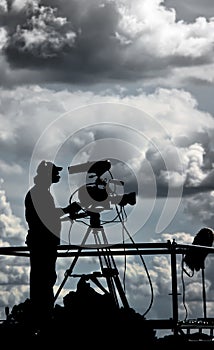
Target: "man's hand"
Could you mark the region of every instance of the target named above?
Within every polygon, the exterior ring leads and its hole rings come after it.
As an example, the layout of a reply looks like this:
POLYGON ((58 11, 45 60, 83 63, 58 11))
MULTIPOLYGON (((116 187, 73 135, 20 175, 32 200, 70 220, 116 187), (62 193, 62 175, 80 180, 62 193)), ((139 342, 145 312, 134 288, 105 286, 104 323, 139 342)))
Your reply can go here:
POLYGON ((64 213, 67 214, 73 215, 73 214, 77 213, 82 209, 80 205, 76 202, 72 202, 74 203, 69 204, 67 207, 63 208, 64 213))

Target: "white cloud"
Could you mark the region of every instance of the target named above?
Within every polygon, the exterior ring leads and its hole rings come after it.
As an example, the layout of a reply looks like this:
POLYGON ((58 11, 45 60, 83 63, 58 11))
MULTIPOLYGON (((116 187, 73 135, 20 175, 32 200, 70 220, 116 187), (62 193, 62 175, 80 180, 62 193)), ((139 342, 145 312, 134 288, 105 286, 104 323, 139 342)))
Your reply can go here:
MULTIPOLYGON (((184 185, 199 187, 212 169, 213 158, 211 145, 213 137, 214 121, 211 115, 198 109, 196 99, 187 91, 175 89, 158 89, 153 93, 147 94, 142 91, 135 95, 124 96, 111 94, 107 91, 100 94, 80 91, 72 92, 65 90, 57 91, 37 86, 25 86, 11 90, 1 89, 0 108, 2 115, 2 130, 0 141, 3 152, 0 161, 0 165, 2 172, 12 179, 12 173, 17 175, 17 181, 28 183, 26 168, 36 146, 40 145, 37 150, 35 161, 52 157, 54 150, 60 149, 63 158, 69 157, 68 162, 79 152, 79 161, 84 162, 95 150, 96 140, 102 139, 108 136, 117 140, 121 137, 139 150, 137 157, 131 150, 126 152, 135 173, 144 173, 143 182, 152 180, 147 162, 151 165, 157 181, 162 185, 169 184, 175 188, 184 185), (114 123, 133 126, 133 131, 126 129, 122 129, 114 123)), ((13 185, 9 186, 5 183, 6 189, 9 197, 14 196, 15 191, 13 185)), ((102 153, 106 147, 97 147, 102 153)), ((101 154, 100 157, 106 157, 101 154)))
POLYGON ((7 39, 7 32, 4 28, 0 27, 0 53, 2 49, 6 43, 7 39))
POLYGON ((134 54, 140 54, 141 50, 150 54, 154 57, 161 57, 176 56, 197 58, 212 52, 213 32, 214 23, 211 18, 209 22, 206 18, 202 17, 197 18, 195 22, 188 24, 182 21, 176 22, 176 13, 174 9, 168 9, 164 7, 162 1, 133 1, 131 6, 127 6, 126 0, 120 10, 122 16, 119 24, 123 37, 131 38, 133 45, 132 50, 134 54))
POLYGON ((1 239, 7 243, 17 244, 19 245, 23 244, 23 240, 25 240, 26 232, 25 228, 22 226, 20 218, 14 215, 11 209, 10 203, 7 200, 5 192, 6 191, 1 188, 0 189, 0 225, 1 223, 0 231, 0 235, 1 239))
POLYGON ((163 233, 161 236, 161 239, 155 240, 155 242, 160 241, 158 242, 164 241, 168 241, 168 240, 172 242, 173 238, 178 244, 191 244, 193 239, 192 235, 190 233, 184 232, 178 232, 171 234, 167 233, 163 233))
POLYGON ((204 154, 205 152, 203 147, 199 144, 195 143, 195 144, 190 145, 190 147, 180 152, 183 153, 183 160, 184 172, 186 172, 186 177, 185 181, 187 186, 196 186, 200 185, 203 180, 205 179, 206 175, 202 169, 204 164, 203 160, 204 154))
POLYGON ((0 0, 0 11, 5 12, 7 12, 8 8, 7 5, 7 1, 5 0, 0 0))
MULTIPOLYGON (((13 307, 14 305, 24 301, 28 297, 29 293, 29 262, 28 258, 24 257, 9 256, 2 254, 0 260, 0 283, 1 287, 0 294, 0 314, 1 319, 5 319, 4 310, 5 306, 13 307)), ((26 229, 22 226, 21 221, 18 217, 13 214, 10 204, 7 199, 5 192, 2 188, 1 184, 0 193, 0 247, 19 246, 24 245, 25 238, 26 234, 26 229)))

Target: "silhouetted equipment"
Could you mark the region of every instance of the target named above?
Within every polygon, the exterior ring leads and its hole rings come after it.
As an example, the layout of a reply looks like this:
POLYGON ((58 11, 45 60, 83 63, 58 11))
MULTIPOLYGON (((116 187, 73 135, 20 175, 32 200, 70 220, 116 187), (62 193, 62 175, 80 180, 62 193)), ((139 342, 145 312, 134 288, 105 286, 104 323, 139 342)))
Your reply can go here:
MULTIPOLYGON (((129 308, 129 305, 120 281, 118 272, 114 258, 109 247, 106 235, 102 225, 100 223, 100 213, 96 213, 90 212, 90 225, 88 228, 79 248, 68 270, 66 270, 64 278, 54 298, 55 302, 58 297, 69 276, 72 276, 72 273, 75 266, 82 250, 85 245, 90 233, 94 235, 95 243, 97 247, 97 250, 102 252, 99 257, 99 259, 101 270, 101 274, 97 274, 96 277, 104 277, 106 280, 108 288, 108 291, 112 297, 116 306, 119 307, 119 303, 117 293, 118 292, 120 298, 124 308, 129 308), (100 248, 103 243, 107 247, 100 248)), ((99 282, 94 278, 94 283, 96 280, 96 285, 99 282)))
POLYGON ((202 276, 202 287, 203 303, 204 319, 207 319, 206 302, 205 274, 204 272, 205 268, 205 259, 208 255, 208 251, 207 251, 200 246, 205 246, 210 247, 213 245, 214 237, 214 233, 212 229, 208 228, 202 228, 197 234, 194 239, 192 243, 192 244, 200 247, 200 249, 193 248, 189 248, 189 249, 184 258, 183 261, 190 269, 192 272, 201 270, 202 276))
POLYGON ((80 164, 71 166, 68 167, 68 170, 69 174, 81 173, 82 172, 93 173, 97 175, 99 177, 101 176, 111 168, 111 164, 109 160, 104 160, 102 161, 89 161, 85 163, 80 164))
MULTIPOLYGON (((89 178, 95 178, 94 182, 87 183, 79 188, 75 193, 78 192, 79 203, 78 204, 83 212, 79 212, 79 209, 74 215, 70 214, 70 219, 73 220, 80 218, 89 218, 90 222, 87 231, 71 264, 69 269, 65 272, 65 276, 55 296, 55 300, 56 300, 68 277, 71 276, 75 265, 86 242, 90 234, 93 234, 96 247, 101 254, 99 255, 99 259, 101 270, 101 276, 106 279, 108 290, 114 301, 115 305, 119 306, 118 294, 125 309, 130 307, 127 300, 119 278, 119 274, 112 254, 109 246, 105 232, 100 219, 100 213, 104 210, 111 209, 111 204, 118 205, 122 208, 128 204, 132 205, 136 204, 136 192, 124 193, 124 182, 113 178, 110 172, 111 164, 109 160, 100 160, 102 161, 89 162, 68 167, 68 170, 70 174, 86 172, 89 178), (109 172, 112 179, 108 180, 100 177, 106 172, 109 172), (106 245, 106 248, 100 248, 102 244, 106 245)), ((93 281, 101 286, 97 279, 93 281)), ((71 204, 72 195, 70 196, 70 202, 71 204)))
MULTIPOLYGON (((68 217, 72 220, 80 218, 90 218, 90 224, 80 245, 71 247, 66 246, 57 248, 67 250, 62 256, 73 256, 70 267, 66 270, 64 278, 54 298, 56 300, 68 277, 80 277, 77 292, 71 292, 63 298, 65 309, 69 308, 75 316, 72 322, 76 322, 79 314, 80 316, 73 334, 80 330, 82 338, 82 328, 90 323, 90 335, 98 323, 101 339, 103 335, 103 323, 99 321, 102 316, 108 315, 105 321, 111 321, 110 337, 104 337, 105 345, 107 339, 113 340, 112 332, 118 333, 117 326, 123 324, 124 341, 126 346, 126 337, 130 332, 131 324, 133 332, 131 336, 138 334, 143 339, 149 330, 149 341, 154 339, 153 327, 157 329, 172 329, 176 340, 179 332, 183 335, 182 329, 192 326, 186 323, 179 324, 178 317, 178 299, 176 254, 186 254, 182 261, 193 271, 202 269, 204 309, 204 317, 202 326, 208 326, 213 332, 214 327, 206 317, 205 289, 204 278, 204 263, 207 255, 212 248, 206 250, 205 247, 211 247, 214 240, 213 230, 206 228, 201 229, 193 240, 194 247, 178 245, 175 241, 164 243, 150 243, 138 244, 132 249, 133 244, 123 244, 109 245, 99 214, 104 210, 109 209, 111 204, 117 204, 123 207, 129 204, 133 206, 136 202, 136 192, 126 193, 117 193, 116 186, 123 190, 124 182, 113 178, 108 181, 101 177, 105 172, 110 170, 111 164, 108 160, 107 161, 89 162, 83 164, 72 166, 68 168, 70 174, 87 172, 91 178, 96 177, 94 182, 85 185, 78 189, 79 203, 74 202, 71 207, 73 212, 75 205, 75 214, 68 217), (173 317, 168 320, 146 320, 139 314, 140 325, 134 322, 138 320, 138 315, 133 314, 120 281, 119 274, 113 255, 138 255, 143 254, 171 254, 172 304, 173 317), (101 271, 88 274, 73 275, 73 271, 79 256, 98 256, 100 264, 101 271), (101 289, 104 294, 104 298, 92 289, 86 281, 89 279, 101 289), (93 234, 95 244, 86 244, 89 234, 93 234), (98 278, 106 279, 107 288, 102 285, 98 278), (119 309, 119 296, 124 307, 119 309), (69 255, 68 249, 74 249, 73 253, 69 255), (86 307, 81 314, 80 310, 82 306, 86 307), (125 313, 120 315, 115 310, 125 313), (94 313, 94 305, 98 306, 94 313), (125 248, 131 249, 129 253, 125 248), (203 323, 206 318, 207 324, 203 323), (83 213, 79 212, 82 208, 83 213), (139 327, 136 332, 136 326, 139 327)), ((21 305, 13 308, 9 315, 9 309, 5 308, 8 323, 19 321, 28 325, 31 306, 28 299, 21 305)), ((53 332, 53 336, 58 335, 59 326, 62 326, 60 335, 65 334, 70 338, 71 320, 67 318, 63 324, 61 317, 56 324, 56 332, 53 332)), ((0 250, 3 254, 29 256, 25 253, 21 253, 24 247, 16 247, 15 251, 9 247, 1 247, 0 250)), ((60 307, 54 311, 68 312, 60 307)), ((85 337, 86 343, 89 337, 85 337)))
MULTIPOLYGON (((76 314, 74 310, 79 292, 70 291, 66 297, 66 306, 62 307, 56 303, 53 325, 45 331, 44 337, 40 334, 32 336, 31 327, 28 340, 32 342, 41 339, 43 345, 45 340, 63 342, 66 346, 71 340, 71 336, 82 342, 82 337, 87 347, 90 340, 94 340, 94 331, 96 331, 95 338, 98 347, 104 341, 106 346, 106 340, 110 342, 109 349, 115 336, 118 340, 118 344, 121 348, 121 343, 127 345, 127 341, 136 342, 136 348, 142 343, 153 341, 145 348, 158 349, 167 349, 172 346, 180 344, 180 346, 186 345, 190 349, 212 349, 214 337, 214 318, 205 318, 187 319, 180 321, 178 318, 178 300, 179 294, 177 284, 177 269, 178 265, 176 259, 177 255, 183 255, 187 253, 192 246, 189 244, 182 244, 169 240, 166 242, 159 242, 135 243, 135 248, 132 243, 122 243, 109 245, 107 246, 102 244, 98 250, 96 244, 88 244, 79 249, 80 245, 60 245, 58 248, 58 257, 71 257, 76 259, 77 255, 81 257, 98 257, 103 255, 102 247, 106 248, 110 246, 111 250, 105 249, 105 255, 123 256, 154 255, 169 255, 171 258, 171 277, 172 297, 172 317, 164 319, 145 319, 142 315, 136 314, 132 308, 114 308, 112 313, 112 300, 106 300, 105 295, 99 299, 97 313, 87 313, 87 310, 83 310, 83 314, 79 312, 78 306, 76 314), (173 334, 158 338, 153 334, 154 330, 166 330, 173 334), (203 330, 211 333, 204 338, 203 330), (106 303, 110 302, 111 308, 106 310, 106 303), (88 332, 86 337, 85 329, 88 332), (190 333, 197 331, 197 333, 190 333)), ((5 321, 1 324, 0 331, 1 340, 11 341, 15 341, 14 345, 21 344, 28 334, 30 324, 29 319, 29 310, 31 306, 28 299, 26 302, 14 307, 5 321), (21 325, 24 318, 24 327, 21 325)), ((0 247, 0 255, 21 256, 29 258, 28 247, 9 246, 11 247, 0 247)), ((101 272, 96 272, 85 276, 91 279, 103 277, 101 272)), ((214 254, 214 247, 207 247, 206 249, 210 254, 214 254)), ((82 306, 82 298, 79 298, 78 305, 82 306)), ((203 249, 203 246, 193 247, 197 250, 203 249)), ((76 277, 73 273, 71 277, 76 277)), ((85 293, 83 297, 85 301, 85 293)))
MULTIPOLYGON (((107 183, 103 182, 98 185, 97 181, 96 183, 84 185, 83 186, 79 188, 78 193, 79 201, 83 208, 103 208, 103 210, 109 210, 111 205, 117 204, 124 207, 128 204, 132 205, 136 204, 136 196, 135 192, 133 192, 126 194, 117 194, 110 191, 107 187, 107 183)), ((110 182, 111 184, 111 179, 110 182)))
POLYGON ((10 311, 8 306, 5 307, 5 313, 7 319, 9 315, 9 311, 10 311))
MULTIPOLYGON (((201 249, 189 248, 184 258, 184 261, 187 266, 193 271, 199 271, 200 269, 204 269, 205 259, 208 254, 208 253, 205 249, 201 249)), ((212 229, 208 228, 202 228, 197 234, 194 239, 192 243, 193 245, 206 246, 211 247, 213 243, 214 239, 214 234, 212 229)))
POLYGON ((120 180, 111 178, 109 180, 101 178, 104 173, 109 171, 111 167, 111 164, 109 160, 102 160, 104 161, 89 162, 78 165, 67 167, 70 174, 78 173, 83 172, 87 172, 90 179, 95 178, 93 182, 86 183, 78 189, 78 196, 81 206, 85 209, 95 209, 97 208, 105 210, 109 210, 111 206, 117 204, 124 208, 127 204, 134 205, 136 204, 136 192, 124 193, 124 182, 120 180))

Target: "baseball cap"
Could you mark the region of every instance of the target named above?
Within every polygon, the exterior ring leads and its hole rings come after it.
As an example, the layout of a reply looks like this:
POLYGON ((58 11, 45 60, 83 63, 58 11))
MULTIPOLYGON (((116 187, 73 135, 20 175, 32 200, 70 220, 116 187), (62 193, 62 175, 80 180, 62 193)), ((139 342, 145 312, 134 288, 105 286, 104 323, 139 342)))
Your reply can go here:
POLYGON ((46 161, 44 160, 38 165, 37 170, 37 174, 42 175, 50 174, 54 171, 56 171, 57 172, 62 170, 63 168, 63 167, 55 165, 55 164, 49 161, 46 161))

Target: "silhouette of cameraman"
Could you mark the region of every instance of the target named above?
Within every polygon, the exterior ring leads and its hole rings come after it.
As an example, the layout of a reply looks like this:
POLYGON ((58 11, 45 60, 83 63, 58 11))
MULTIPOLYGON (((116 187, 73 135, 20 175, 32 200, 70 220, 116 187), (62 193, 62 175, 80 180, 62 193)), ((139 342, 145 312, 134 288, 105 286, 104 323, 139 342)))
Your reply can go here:
POLYGON ((63 168, 52 163, 52 162, 43 160, 38 166, 36 175, 34 178, 34 185, 27 193, 25 197, 25 216, 29 229, 26 239, 26 243, 29 248, 30 256, 30 298, 32 309, 32 322, 36 327, 47 323, 52 317, 54 302, 54 295, 53 288, 57 278, 56 269, 57 247, 60 243, 61 219, 65 214, 69 213, 73 214, 81 209, 75 201, 64 208, 57 208, 50 190, 51 185, 60 181, 60 172, 63 168))

